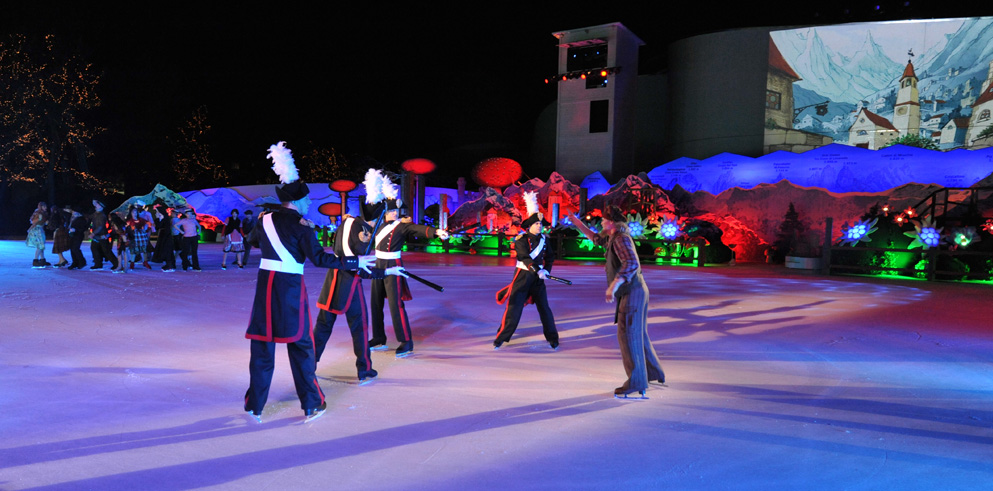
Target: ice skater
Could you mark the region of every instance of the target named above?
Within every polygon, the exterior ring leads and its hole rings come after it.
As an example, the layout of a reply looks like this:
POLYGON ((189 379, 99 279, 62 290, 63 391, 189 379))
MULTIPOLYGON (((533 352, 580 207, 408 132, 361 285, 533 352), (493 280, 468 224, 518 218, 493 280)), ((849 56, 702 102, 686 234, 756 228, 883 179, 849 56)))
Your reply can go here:
POLYGON ((521 223, 521 227, 525 232, 514 241, 514 248, 517 260, 514 277, 511 283, 497 293, 497 302, 507 304, 495 339, 493 343, 494 349, 500 349, 503 344, 509 341, 515 332, 526 303, 534 303, 542 324, 544 337, 554 351, 559 345, 559 336, 556 328, 553 314, 548 303, 545 281, 548 277, 555 255, 547 245, 545 236, 541 232, 543 217, 539 210, 536 192, 524 192, 524 198, 527 208, 528 217, 521 223))
POLYGON ((44 255, 46 236, 44 227, 49 219, 47 205, 43 202, 39 202, 36 209, 32 214, 30 218, 30 225, 27 233, 26 246, 36 249, 32 267, 36 269, 41 269, 50 266, 44 255))
POLYGON ((308 259, 316 266, 354 271, 360 268, 367 271, 374 260, 373 256, 339 258, 332 254, 325 253, 308 222, 303 217, 310 207, 309 188, 299 177, 290 151, 283 141, 270 147, 268 157, 274 161, 273 169, 280 177, 281 186, 276 186, 276 193, 281 205, 280 209, 260 217, 259 224, 251 238, 262 253, 250 323, 245 336, 250 340, 250 384, 245 396, 244 410, 259 423, 268 396, 274 365, 275 343, 286 344, 296 391, 307 422, 323 415, 327 405, 315 373, 315 355, 306 288, 303 280, 304 260, 308 259))
MULTIPOLYGON (((448 238, 447 232, 436 228, 412 223, 408 220, 399 220, 399 213, 402 202, 397 197, 398 187, 376 169, 371 169, 366 173, 365 183, 367 194, 366 203, 372 205, 367 212, 367 216, 384 216, 380 226, 374 232, 376 263, 378 268, 402 267, 401 250, 409 237, 418 236, 428 238, 437 237, 443 240, 448 238)), ((410 325, 404 302, 412 299, 406 278, 402 276, 391 276, 385 279, 373 279, 371 287, 372 334, 369 344, 371 350, 385 350, 387 341, 384 320, 384 305, 388 301, 394 331, 397 339, 400 343, 395 353, 396 357, 400 358, 412 355, 414 346, 410 325)))
POLYGON ((603 212, 603 232, 595 235, 576 214, 572 216, 572 223, 589 239, 596 244, 604 247, 606 260, 605 268, 608 285, 605 294, 606 303, 616 303, 615 319, 623 366, 628 378, 624 383, 614 391, 615 397, 626 398, 637 392, 639 398, 647 398, 645 394, 649 381, 665 382, 665 376, 656 353, 647 333, 647 318, 649 291, 641 273, 640 263, 623 213, 617 206, 609 205, 603 212))
MULTIPOLYGON (((378 373, 372 366, 368 336, 368 318, 362 278, 383 279, 380 269, 373 269, 373 274, 335 269, 329 269, 316 304, 319 310, 314 329, 316 360, 320 361, 338 315, 345 314, 347 323, 351 335, 359 384, 364 385, 376 379, 378 373)), ((341 257, 362 255, 371 239, 371 226, 361 219, 346 215, 336 233, 333 246, 335 254, 341 257)), ((393 267, 393 273, 402 275, 402 267, 393 267)))

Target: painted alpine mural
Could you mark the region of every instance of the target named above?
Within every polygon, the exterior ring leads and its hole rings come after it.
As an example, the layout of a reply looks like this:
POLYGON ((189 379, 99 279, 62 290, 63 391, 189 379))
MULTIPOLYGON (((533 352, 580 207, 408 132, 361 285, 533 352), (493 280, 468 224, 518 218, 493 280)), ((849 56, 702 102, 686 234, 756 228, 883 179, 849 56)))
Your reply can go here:
POLYGON ((993 144, 993 17, 849 24, 774 31, 770 34, 765 119, 765 154, 782 150, 797 153, 834 143, 875 150, 898 143, 938 150, 986 148, 993 144))

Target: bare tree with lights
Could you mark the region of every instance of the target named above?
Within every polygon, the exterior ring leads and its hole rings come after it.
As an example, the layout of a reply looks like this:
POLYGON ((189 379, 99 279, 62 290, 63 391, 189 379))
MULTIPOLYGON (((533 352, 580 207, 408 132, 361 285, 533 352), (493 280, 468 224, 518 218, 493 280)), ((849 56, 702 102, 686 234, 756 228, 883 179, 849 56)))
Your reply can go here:
POLYGON ((306 163, 305 180, 311 182, 332 182, 339 179, 343 179, 354 178, 352 170, 349 168, 348 163, 344 156, 337 152, 333 147, 327 148, 315 145, 311 142, 311 148, 299 158, 306 163))
POLYGON ((113 192, 107 183, 91 174, 87 164, 92 138, 104 129, 88 124, 84 118, 87 111, 101 105, 96 91, 101 75, 76 52, 61 45, 53 34, 36 40, 16 33, 0 41, 0 203, 6 203, 11 186, 20 183, 43 186, 49 202, 55 201, 57 187, 79 187, 107 194, 113 192))
POLYGON ((178 187, 182 189, 199 189, 205 187, 214 187, 223 186, 229 183, 229 177, 226 171, 218 164, 212 160, 210 153, 209 134, 211 127, 207 120, 208 114, 207 107, 202 105, 195 109, 188 119, 178 128, 177 134, 169 139, 173 146, 174 165, 173 169, 178 187))

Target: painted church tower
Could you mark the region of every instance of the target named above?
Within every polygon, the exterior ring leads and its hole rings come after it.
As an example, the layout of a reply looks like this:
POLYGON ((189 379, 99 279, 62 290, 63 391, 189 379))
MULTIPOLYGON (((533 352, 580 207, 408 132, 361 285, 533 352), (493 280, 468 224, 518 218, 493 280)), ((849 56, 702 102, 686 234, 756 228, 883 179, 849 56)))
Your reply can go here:
POLYGON ((912 63, 909 61, 899 82, 899 89, 894 107, 893 126, 900 132, 900 136, 911 135, 919 136, 921 120, 918 86, 918 80, 912 63))

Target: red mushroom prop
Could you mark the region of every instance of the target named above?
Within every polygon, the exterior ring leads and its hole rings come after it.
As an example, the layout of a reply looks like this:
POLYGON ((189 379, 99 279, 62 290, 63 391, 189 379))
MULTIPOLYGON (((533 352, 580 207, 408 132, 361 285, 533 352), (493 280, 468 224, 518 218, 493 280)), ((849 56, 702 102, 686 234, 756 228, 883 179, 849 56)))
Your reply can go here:
POLYGON ((341 206, 339 203, 329 202, 323 204, 319 206, 318 211, 322 214, 329 217, 334 216, 341 216, 341 206))
POLYGON ((472 176, 475 181, 482 186, 486 186, 501 189, 511 185, 519 179, 522 173, 522 169, 519 163, 509 158, 496 157, 486 159, 478 163, 473 169, 472 176))
POLYGON ((415 158, 404 161, 401 165, 401 168, 405 171, 410 172, 416 175, 423 175, 434 171, 436 167, 436 164, 430 160, 423 158, 415 158))

